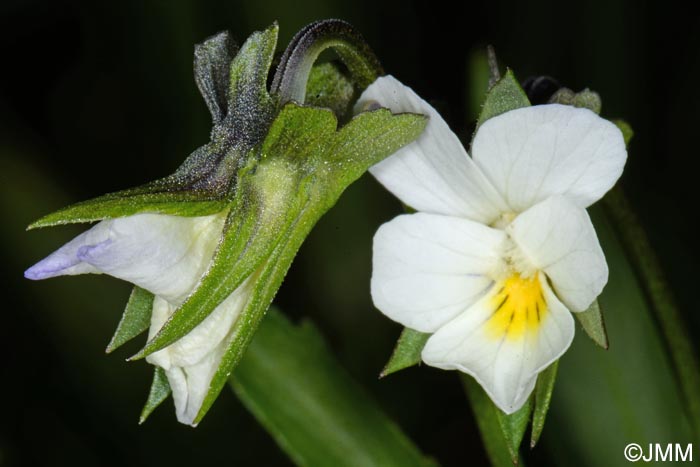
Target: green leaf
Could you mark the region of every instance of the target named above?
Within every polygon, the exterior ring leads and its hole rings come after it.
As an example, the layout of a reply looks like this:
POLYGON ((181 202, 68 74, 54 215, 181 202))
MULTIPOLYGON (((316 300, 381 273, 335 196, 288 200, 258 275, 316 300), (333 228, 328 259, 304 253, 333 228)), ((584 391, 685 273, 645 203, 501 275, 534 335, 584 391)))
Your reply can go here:
POLYGON ((631 126, 625 121, 621 119, 615 119, 611 121, 613 122, 622 132, 625 145, 628 146, 630 142, 634 135, 634 132, 631 126))
POLYGON ((315 65, 312 69, 307 83, 305 104, 318 107, 330 108, 335 114, 339 120, 344 121, 350 110, 350 105, 355 93, 353 83, 341 70, 340 66, 334 62, 322 63, 324 64, 315 65))
POLYGON ((549 409, 553 390, 556 379, 559 360, 557 360, 538 375, 534 395, 534 408, 532 418, 531 448, 535 447, 542 433, 547 414, 549 409))
POLYGON ((589 337, 599 346, 607 350, 609 346, 608 338, 602 313, 598 300, 595 300, 588 309, 582 312, 574 313, 575 316, 578 320, 589 337))
POLYGON ((139 287, 135 286, 132 291, 121 319, 113 336, 106 349, 106 353, 111 353, 122 345, 143 332, 149 328, 152 312, 154 296, 149 292, 139 287))
POLYGON ((139 424, 143 424, 154 410, 170 395, 171 390, 165 371, 159 367, 155 367, 153 382, 150 389, 147 401, 141 412, 139 424))
POLYGON ((308 322, 295 326, 276 310, 271 310, 263 321, 245 356, 230 378, 230 384, 240 399, 298 466, 387 466, 427 466, 436 464, 427 460, 402 432, 399 427, 384 414, 379 406, 347 373, 334 358, 315 327, 308 322))
MULTIPOLYGON (((520 460, 517 456, 517 450, 515 458, 511 457, 512 441, 518 437, 511 432, 511 441, 507 440, 504 431, 501 412, 495 405, 483 389, 471 376, 460 373, 461 379, 467 393, 487 455, 493 467, 511 467, 518 464, 520 460)), ((512 425, 520 426, 514 422, 512 425)))
POLYGON ((640 287, 652 312, 658 323, 673 364, 682 393, 686 408, 695 433, 696 439, 700 439, 700 364, 697 359, 692 341, 689 335, 671 288, 667 281, 660 263, 642 226, 632 209, 622 189, 618 186, 609 192, 604 199, 605 212, 610 217, 613 226, 625 250, 628 259, 638 279, 640 287))
POLYGON ((391 356, 385 367, 381 372, 380 377, 384 377, 396 372, 420 363, 421 359, 421 352, 431 334, 424 333, 408 328, 404 328, 398 340, 391 356))
POLYGON ((519 410, 512 414, 506 414, 499 409, 495 408, 498 420, 513 464, 518 465, 519 452, 520 446, 531 417, 533 407, 530 398, 519 410))
POLYGON ((477 124, 477 130, 487 120, 494 117, 514 109, 530 106, 530 103, 525 93, 511 70, 507 70, 506 74, 490 89, 485 98, 477 124))

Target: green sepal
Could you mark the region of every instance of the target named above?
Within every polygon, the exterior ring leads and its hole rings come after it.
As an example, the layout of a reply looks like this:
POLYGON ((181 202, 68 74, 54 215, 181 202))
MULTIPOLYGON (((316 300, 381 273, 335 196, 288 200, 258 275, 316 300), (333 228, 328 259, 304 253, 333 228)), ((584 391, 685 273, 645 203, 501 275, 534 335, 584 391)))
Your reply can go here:
POLYGON ((420 363, 422 350, 431 334, 421 332, 408 328, 404 328, 396 344, 389 360, 379 376, 384 377, 420 363))
POLYGON ((142 410, 139 421, 139 424, 143 424, 154 410, 170 395, 171 389, 165 372, 166 371, 159 367, 155 367, 153 380, 152 383, 147 400, 142 410))
POLYGON ((279 26, 274 23, 265 30, 251 34, 231 63, 230 76, 230 86, 228 95, 230 111, 226 118, 229 122, 224 124, 234 130, 234 134, 228 136, 235 144, 241 146, 243 150, 241 155, 245 155, 254 146, 263 140, 274 115, 274 103, 267 90, 267 81, 276 46, 279 26))
POLYGON ((615 119, 611 121, 620 129, 621 133, 622 132, 625 145, 628 146, 630 142, 634 135, 634 132, 630 124, 624 120, 620 119, 615 119))
POLYGON ((536 386, 534 392, 534 407, 532 415, 532 426, 530 447, 534 448, 539 440, 543 430, 547 414, 550 406, 552 394, 557 375, 559 360, 557 360, 548 367, 537 376, 536 386))
POLYGON ((220 211, 225 207, 226 201, 222 199, 207 199, 212 195, 206 194, 201 195, 195 192, 181 192, 175 193, 163 192, 143 193, 144 189, 154 185, 150 184, 141 188, 125 190, 101 196, 90 200, 77 203, 61 209, 39 219, 28 226, 28 230, 39 228, 76 223, 88 223, 103 220, 129 216, 141 213, 150 213, 165 214, 189 217, 209 215, 220 211))
POLYGON ((602 107, 602 101, 600 96, 598 93, 587 88, 577 93, 568 88, 561 88, 553 94, 549 100, 549 103, 555 103, 572 106, 580 108, 586 108, 597 114, 600 114, 602 107))
POLYGON ((315 65, 312 69, 307 83, 305 104, 312 106, 330 108, 335 114, 339 121, 344 122, 347 118, 351 110, 351 103, 355 94, 354 86, 352 81, 342 70, 340 64, 333 62, 328 62, 323 64, 315 65))
POLYGON ((195 53, 195 77, 199 88, 215 120, 210 142, 194 151, 172 175, 138 187, 120 191, 75 204, 43 217, 30 225, 29 229, 72 223, 83 223, 129 216, 141 213, 155 213, 190 217, 214 214, 224 209, 228 203, 237 171, 247 164, 252 149, 264 139, 275 112, 275 105, 267 90, 267 78, 276 46, 278 27, 274 24, 265 30, 253 33, 232 60, 233 46, 226 33, 222 33, 197 46, 195 53), (228 102, 220 102, 225 97, 228 102))
POLYGON ((194 74, 196 83, 212 116, 213 125, 219 124, 228 112, 228 101, 231 63, 237 51, 237 47, 226 30, 207 39, 203 43, 195 45, 194 62, 194 74))
POLYGON ((140 334, 149 328, 151 319, 154 296, 153 294, 137 286, 135 286, 132 290, 122 317, 112 338, 106 349, 106 353, 111 353, 122 345, 140 334))
POLYGON ((607 350, 609 346, 608 338, 602 313, 598 300, 595 300, 589 307, 588 309, 582 312, 574 313, 587 335, 599 346, 607 350))
POLYGON ((522 88, 512 71, 508 69, 505 74, 487 93, 477 123, 477 130, 487 120, 504 113, 518 108, 527 107, 531 105, 524 90, 522 88))
POLYGON ((494 406, 502 433, 512 460, 514 465, 518 464, 520 446, 531 417, 533 409, 534 408, 530 397, 519 410, 511 414, 506 414, 498 408, 494 406))
POLYGON ((361 465, 384 466, 437 466, 434 462, 425 458, 394 422, 385 415, 380 407, 348 374, 335 358, 317 329, 308 321, 295 325, 276 309, 270 309, 241 362, 229 379, 230 384, 241 401, 272 436, 283 451, 287 453, 296 465, 350 467, 361 465))
POLYGON ((459 374, 467 394, 482 440, 483 444, 492 467, 510 467, 519 463, 519 458, 513 459, 511 456, 510 445, 506 439, 499 416, 500 409, 496 407, 490 398, 479 384, 471 376, 464 374, 459 374))

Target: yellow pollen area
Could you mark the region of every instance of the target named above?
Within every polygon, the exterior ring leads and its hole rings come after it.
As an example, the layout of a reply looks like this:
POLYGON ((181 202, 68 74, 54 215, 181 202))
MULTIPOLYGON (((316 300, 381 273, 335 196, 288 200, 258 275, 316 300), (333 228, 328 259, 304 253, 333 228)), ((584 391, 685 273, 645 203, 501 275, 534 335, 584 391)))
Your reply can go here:
POLYGON ((547 307, 538 273, 531 277, 523 278, 519 274, 515 274, 495 284, 494 288, 496 292, 489 301, 492 313, 486 324, 487 335, 495 339, 505 338, 515 340, 522 338, 528 332, 538 329, 547 311, 547 307))

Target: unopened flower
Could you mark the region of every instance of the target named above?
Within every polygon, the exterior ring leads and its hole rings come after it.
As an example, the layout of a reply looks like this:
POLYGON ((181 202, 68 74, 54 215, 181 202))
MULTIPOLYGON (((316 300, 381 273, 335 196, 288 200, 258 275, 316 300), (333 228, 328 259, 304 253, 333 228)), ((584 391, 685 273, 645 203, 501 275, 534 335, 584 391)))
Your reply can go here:
POLYGON ((105 273, 131 282, 151 297, 133 311, 127 306, 122 323, 132 320, 115 334, 121 344, 145 329, 143 317, 150 322, 148 342, 134 358, 144 358, 164 371, 175 402, 178 420, 195 426, 204 416, 240 359, 278 289, 295 254, 315 223, 337 200, 343 191, 371 166, 418 136, 426 124, 423 115, 394 115, 383 108, 346 119, 351 98, 382 73, 374 54, 346 22, 331 20, 314 23, 301 30, 283 56, 268 90, 268 77, 277 41, 277 25, 253 34, 238 51, 227 33, 219 33, 195 49, 195 78, 214 120, 210 142, 195 151, 173 175, 134 189, 114 193, 68 207, 34 222, 31 228, 70 223, 101 221, 25 272, 31 280, 86 273, 105 273), (315 69, 311 66, 323 49, 341 45, 340 57, 347 57, 348 75, 328 63, 315 69), (314 91, 306 99, 307 85, 314 91))
MULTIPOLYGON (((89 273, 105 273, 132 283, 155 295, 149 337, 153 337, 175 310, 192 292, 209 265, 223 231, 225 213, 201 217, 183 217, 153 214, 142 214, 111 220, 102 221, 26 271, 25 277, 36 280, 59 276, 89 273)), ((249 287, 242 285, 211 313, 204 321, 175 343, 149 356, 148 361, 161 367, 166 371, 174 395, 178 419, 184 423, 192 423, 207 392, 209 382, 218 366, 224 348, 224 339, 242 310, 249 287)))
POLYGON ((420 138, 369 170, 392 193, 418 213, 402 215, 381 226, 374 238, 371 290, 374 303, 385 315, 409 328, 432 334, 422 352, 422 361, 434 367, 460 370, 475 377, 499 408, 508 414, 520 409, 533 390, 537 375, 566 351, 574 336, 572 313, 586 310, 600 293, 608 280, 608 268, 586 208, 606 194, 620 176, 627 157, 621 131, 589 110, 554 104, 515 109, 485 121, 476 132, 470 156, 434 108, 392 77, 380 78, 364 92, 356 109, 378 104, 397 112, 426 113, 431 120, 420 138))

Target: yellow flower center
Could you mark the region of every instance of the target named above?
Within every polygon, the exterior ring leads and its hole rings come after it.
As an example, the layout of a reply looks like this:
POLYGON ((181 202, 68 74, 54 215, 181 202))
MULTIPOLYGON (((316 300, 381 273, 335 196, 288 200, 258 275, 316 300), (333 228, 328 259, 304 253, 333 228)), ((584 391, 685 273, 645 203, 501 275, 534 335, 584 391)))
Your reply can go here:
POLYGON ((520 339, 528 332, 538 328, 547 311, 547 307, 538 273, 526 278, 516 273, 496 283, 494 287, 495 293, 490 300, 490 305, 493 311, 486 324, 488 334, 495 339, 520 339))

